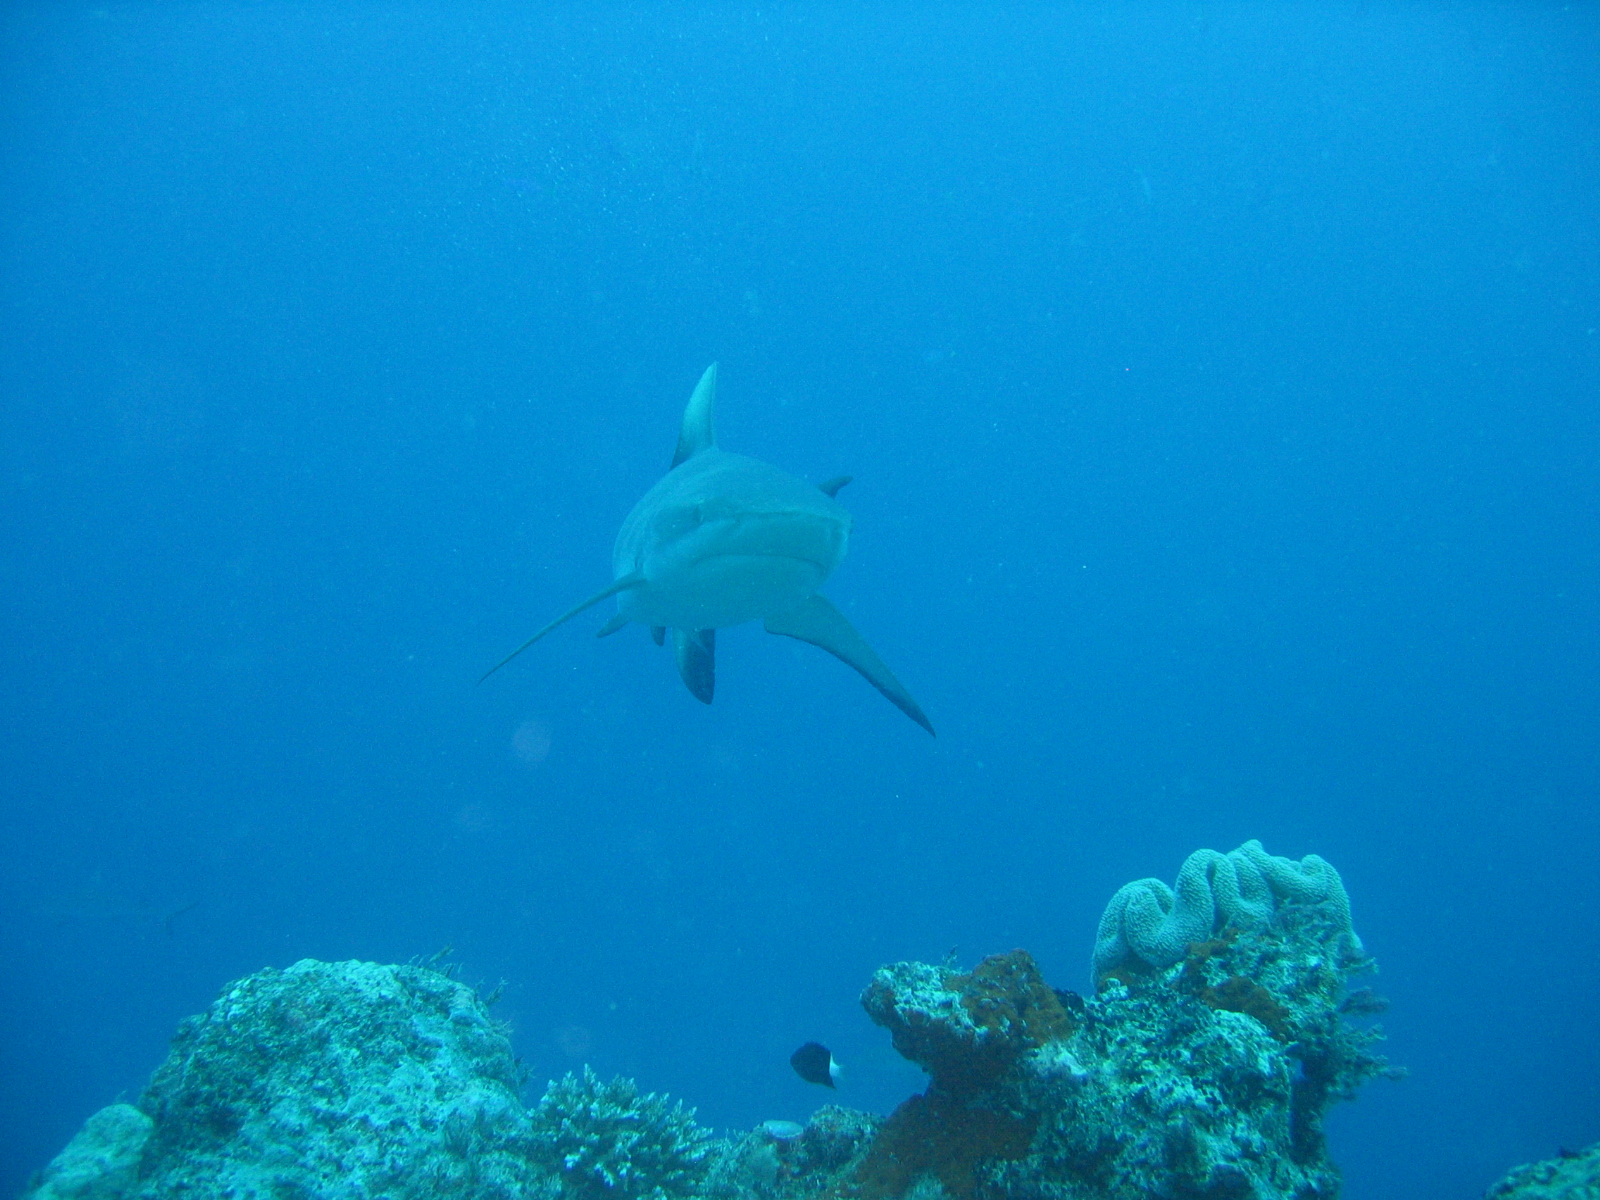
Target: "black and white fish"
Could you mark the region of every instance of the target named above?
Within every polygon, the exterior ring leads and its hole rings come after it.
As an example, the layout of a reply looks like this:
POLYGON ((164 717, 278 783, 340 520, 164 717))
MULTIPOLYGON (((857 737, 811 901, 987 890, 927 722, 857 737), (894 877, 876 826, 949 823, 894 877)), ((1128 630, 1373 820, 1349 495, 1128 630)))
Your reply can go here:
POLYGON ((791 1057, 791 1065, 799 1076, 808 1082, 834 1088, 843 1070, 825 1046, 815 1042, 808 1042, 795 1051, 791 1057))

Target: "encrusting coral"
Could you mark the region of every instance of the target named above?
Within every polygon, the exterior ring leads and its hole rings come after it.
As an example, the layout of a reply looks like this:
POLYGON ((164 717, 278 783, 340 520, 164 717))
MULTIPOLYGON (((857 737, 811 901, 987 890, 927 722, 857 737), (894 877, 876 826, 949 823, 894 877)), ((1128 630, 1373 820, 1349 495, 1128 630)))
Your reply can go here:
MULTIPOLYGON (((170 1052, 133 1111, 118 1122, 136 1167, 123 1156, 120 1174, 68 1186, 52 1165, 33 1194, 38 1200, 76 1198, 156 1200, 177 1195, 259 1197, 287 1195, 345 1200, 450 1196, 508 1199, 549 1196, 551 1181, 529 1158, 530 1130, 518 1093, 522 1080, 507 1038, 474 990, 427 966, 303 960, 284 970, 268 969, 230 985, 205 1013, 181 1022, 170 1052)), ((92 1125, 130 1106, 114 1106, 89 1119, 92 1125)))
POLYGON ((950 1196, 969 1197, 976 1193, 979 1163, 993 1159, 1019 1159, 1026 1154, 1039 1118, 987 1102, 987 1093, 1030 1052, 1073 1033, 1074 1025, 1059 995, 1046 985, 1029 953, 1019 950, 985 959, 970 974, 913 962, 879 969, 860 1000, 874 1022, 889 1029, 896 1049, 929 1072, 932 1083, 924 1095, 910 1097, 885 1122, 855 1178, 863 1197, 897 1197, 920 1176, 934 1176, 950 1196))
POLYGON ((1311 854, 1299 861, 1267 854, 1259 841, 1251 840, 1225 855, 1209 849, 1195 851, 1181 864, 1175 889, 1152 877, 1126 884, 1115 893, 1099 921, 1091 972, 1096 983, 1113 972, 1139 972, 1169 967, 1184 958, 1190 943, 1203 942, 1228 927, 1252 931, 1266 927, 1283 904, 1320 905, 1334 924, 1342 928, 1350 952, 1360 953, 1360 942, 1351 928, 1349 901, 1338 872, 1322 858, 1311 854))
POLYGON ((1045 984, 1034 961, 1023 949, 987 958, 968 974, 920 963, 900 963, 878 970, 860 1000, 872 1021, 889 1029, 896 1050, 928 1071, 935 1087, 952 1095, 966 1095, 990 1086, 1027 1051, 1071 1032, 1072 1023, 1057 994, 1045 984))
POLYGON ((130 1193, 137 1183, 139 1165, 152 1127, 151 1119, 131 1104, 119 1103, 97 1110, 41 1175, 29 1194, 32 1200, 115 1200, 130 1193))
POLYGON ((965 1199, 977 1195, 980 1169, 985 1163, 1025 1158, 1038 1124, 1035 1118, 970 1103, 931 1088, 926 1094, 913 1096, 898 1107, 882 1125, 869 1152, 855 1174, 856 1193, 863 1198, 903 1196, 921 1178, 937 1180, 945 1194, 965 1199))

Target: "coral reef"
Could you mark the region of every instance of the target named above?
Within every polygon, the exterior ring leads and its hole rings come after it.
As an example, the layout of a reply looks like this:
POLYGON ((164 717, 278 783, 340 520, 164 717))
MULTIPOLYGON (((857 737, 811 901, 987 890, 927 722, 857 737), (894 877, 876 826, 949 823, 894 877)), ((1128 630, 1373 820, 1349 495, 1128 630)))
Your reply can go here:
POLYGON ((928 1072, 932 1080, 926 1094, 909 1098, 886 1120, 855 1178, 863 1197, 901 1197, 919 1177, 935 1177, 949 1196, 975 1196, 980 1163, 993 1159, 1019 1159, 1026 1154, 1039 1118, 1034 1114, 1019 1114, 989 1102, 987 1094, 1030 1052, 1073 1033, 1075 1026, 1059 995, 1045 984, 1032 957, 1023 949, 985 958, 970 974, 919 963, 900 963, 878 970, 860 1000, 872 1021, 890 1030, 895 1049, 928 1072))
MULTIPOLYGON (((469 1200, 554 1200, 561 1196, 661 1200, 696 1195, 717 1146, 684 1108, 620 1078, 604 1083, 589 1070, 554 1082, 531 1113, 519 1100, 522 1078, 506 1037, 476 993, 432 966, 302 961, 283 971, 269 969, 229 986, 205 1014, 182 1021, 170 1053, 136 1106, 118 1103, 98 1112, 34 1182, 29 1200, 147 1200, 179 1194, 347 1199, 459 1197, 469 1200)), ((826 1121, 803 1130, 812 1157, 839 1153, 826 1121)))
MULTIPOLYGON (((154 1200, 179 1195, 350 1200, 458 1197, 464 1200, 556 1200, 560 1197, 667 1200, 696 1194, 716 1148, 688 1110, 621 1078, 602 1083, 590 1070, 555 1082, 532 1112, 518 1098, 523 1079, 506 1037, 476 993, 431 966, 302 961, 285 970, 268 969, 229 986, 206 1013, 181 1022, 170 1052, 136 1106, 119 1103, 99 1111, 35 1181, 28 1200, 154 1200)), ((820 1152, 829 1144, 825 1125, 804 1131, 820 1152)))
MULTIPOLYGON (((139 1103, 101 1109, 33 1184, 30 1200, 153 1200, 179 1195, 310 1200, 690 1200, 1145 1200, 1332 1200, 1339 1187, 1321 1132, 1325 1110, 1389 1068, 1373 1050, 1380 1033, 1355 1023, 1381 1010, 1382 1002, 1350 977, 1371 966, 1353 933, 1339 876, 1320 859, 1272 859, 1253 842, 1230 855, 1192 856, 1179 880, 1184 922, 1199 912, 1201 935, 1155 961, 1139 956, 1155 944, 1126 896, 1096 954, 1100 990, 1092 999, 1050 988, 1026 951, 994 955, 970 970, 903 962, 877 970, 860 998, 867 1013, 931 1079, 886 1119, 827 1105, 803 1125, 780 1119, 716 1139, 679 1103, 589 1070, 555 1081, 531 1110, 519 1099, 523 1082, 506 1037, 475 992, 431 967, 305 961, 231 984, 205 1014, 185 1020, 139 1103)), ((1490 1196, 1579 1196, 1600 1170, 1599 1147, 1569 1159, 1517 1169, 1490 1196)))
POLYGON ((528 1164, 526 1116, 517 1096, 521 1081, 507 1040, 473 990, 427 967, 302 961, 283 971, 265 970, 229 988, 205 1015, 182 1022, 170 1053, 138 1104, 155 1123, 141 1170, 140 1196, 231 1189, 237 1194, 343 1196, 540 1195, 541 1175, 528 1164))
POLYGON ((1026 1157, 1039 1121, 1035 1114, 1020 1115, 978 1102, 956 1098, 932 1086, 925 1094, 912 1096, 887 1119, 854 1177, 861 1197, 897 1197, 905 1195, 920 1178, 936 1179, 947 1196, 967 1198, 977 1195, 980 1170, 986 1163, 1003 1160, 1015 1161, 1026 1157))
POLYGON ((1205 941, 1228 927, 1251 931, 1267 927, 1282 906, 1319 906, 1343 932, 1345 953, 1359 954, 1362 947, 1351 926, 1349 902, 1338 872, 1319 856, 1309 855, 1299 861, 1267 854, 1259 841, 1251 840, 1225 855, 1211 850, 1197 850, 1182 863, 1174 889, 1151 877, 1126 884, 1114 894, 1099 923, 1091 970, 1096 984, 1109 975, 1131 976, 1154 969, 1166 969, 1183 958, 1190 943, 1205 941))
POLYGON ((783 1121, 766 1121, 752 1133, 731 1137, 721 1144, 701 1193, 710 1200, 800 1200, 840 1196, 851 1190, 850 1182, 873 1142, 882 1121, 875 1116, 831 1104, 818 1110, 802 1128, 783 1121))
POLYGON ((1486 1191, 1484 1200, 1591 1200, 1600 1194, 1600 1142, 1580 1151, 1562 1151, 1556 1158, 1515 1167, 1486 1191))
POLYGON ((30 1194, 33 1200, 114 1200, 128 1193, 136 1183, 139 1164, 153 1124, 147 1116, 134 1106, 118 1102, 93 1113, 80 1131, 46 1169, 30 1194))
POLYGON ((1395 1074, 1373 1050, 1380 1031, 1351 1024, 1352 1011, 1371 1012, 1370 992, 1348 1007, 1350 975, 1372 964, 1349 954, 1348 928, 1339 914, 1315 905, 1287 905, 1262 929, 1235 932, 1192 946, 1182 962, 1130 985, 1114 981, 1092 1002, 1082 1032, 1058 1049, 1078 1070, 1032 1073, 1019 1090, 1051 1113, 1035 1142, 1037 1177, 1057 1176, 1061 1183, 1036 1194, 1131 1196, 1162 1192, 1224 1197, 1330 1197, 1338 1194, 1338 1173, 1326 1156, 1322 1119, 1332 1103, 1351 1098, 1370 1077, 1395 1074))
POLYGON ((988 1088, 1027 1051, 1072 1032, 1072 1022, 1058 995, 1045 984, 1031 956, 1024 950, 988 957, 969 974, 919 963, 900 963, 878 970, 860 1000, 872 1021, 890 1030, 895 1049, 928 1072, 936 1088, 954 1095, 966 1095, 988 1088))
POLYGON ((641 1094, 634 1081, 618 1077, 605 1084, 585 1065, 581 1077, 570 1074, 551 1084, 533 1114, 535 1158, 562 1178, 564 1192, 574 1198, 596 1198, 613 1195, 622 1200, 660 1200, 691 1195, 707 1170, 711 1133, 695 1123, 692 1112, 656 1093, 641 1094))
MULTIPOLYGON (((1209 983, 1205 966, 1208 961, 1230 950, 1238 934, 1237 930, 1230 928, 1217 938, 1190 945, 1177 984, 1214 1009, 1241 1013, 1252 1016, 1281 1041, 1290 1042, 1292 1029, 1289 1010, 1277 1002, 1270 991, 1255 980, 1243 975, 1229 975, 1216 984, 1209 983)), ((1346 1003, 1343 1011, 1350 1012, 1350 1006, 1346 1003)))
POLYGON ((1348 991, 1350 975, 1371 967, 1350 930, 1347 903, 1324 881, 1338 878, 1325 864, 1311 873, 1325 882, 1270 886, 1270 909, 1253 882, 1240 890, 1255 906, 1251 923, 1188 943, 1167 967, 1112 974, 1093 1000, 1046 991, 1030 960, 1019 953, 989 959, 968 977, 923 964, 903 963, 880 970, 862 998, 869 1015, 892 1031, 896 1047, 930 1072, 932 1085, 889 1118, 854 1174, 852 1192, 866 1200, 922 1196, 933 1179, 946 1196, 1047 1200, 1130 1200, 1155 1195, 1264 1200, 1330 1198, 1338 1193, 1338 1173, 1326 1156, 1321 1122, 1328 1107, 1377 1074, 1393 1074, 1372 1048, 1380 1033, 1350 1023, 1380 1007, 1368 990, 1348 991))

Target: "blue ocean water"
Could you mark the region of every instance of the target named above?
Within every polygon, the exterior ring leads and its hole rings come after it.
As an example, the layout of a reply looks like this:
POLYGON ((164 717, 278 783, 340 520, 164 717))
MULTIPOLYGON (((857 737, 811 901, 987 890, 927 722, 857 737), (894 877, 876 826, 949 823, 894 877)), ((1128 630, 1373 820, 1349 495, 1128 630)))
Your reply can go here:
POLYGON ((0 15, 0 596, 0 907, 0 1192, 15 1192, 98 1106, 141 1089, 176 1024, 239 975, 306 957, 400 961, 450 945, 466 979, 509 983, 501 1011, 538 1083, 587 1062, 683 1097, 719 1128, 803 1117, 830 1096, 794 1077, 788 1052, 817 1038, 848 1068, 840 1102, 886 1112, 923 1082, 855 1002, 875 966, 1028 947, 1056 986, 1085 989, 1096 917, 1118 885, 1256 836, 1275 854, 1321 853, 1342 871, 1389 1010, 1390 1056, 1412 1071, 1335 1112, 1330 1137, 1351 1197, 1471 1197, 1509 1165, 1600 1138, 1600 755, 1600 469, 1600 12, 1588 5, 594 6, 46 5, 0 15), (480 687, 477 677, 546 621, 607 582, 616 525, 669 463, 689 389, 719 360, 721 442, 815 480, 851 473, 852 552, 826 589, 930 713, 933 741, 829 655, 750 626, 722 631, 716 704, 701 707, 638 626, 598 643, 599 610, 565 626, 480 687))

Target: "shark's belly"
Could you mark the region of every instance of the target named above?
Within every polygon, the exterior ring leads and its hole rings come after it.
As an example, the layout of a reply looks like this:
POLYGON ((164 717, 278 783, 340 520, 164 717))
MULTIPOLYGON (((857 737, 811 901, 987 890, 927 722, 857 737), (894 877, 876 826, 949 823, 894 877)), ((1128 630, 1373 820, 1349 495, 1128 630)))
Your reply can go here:
POLYGON ((815 561, 766 554, 721 554, 698 559, 689 565, 619 596, 619 611, 631 620, 654 626, 666 626, 687 630, 725 628, 791 609, 817 591, 830 573, 815 561))

